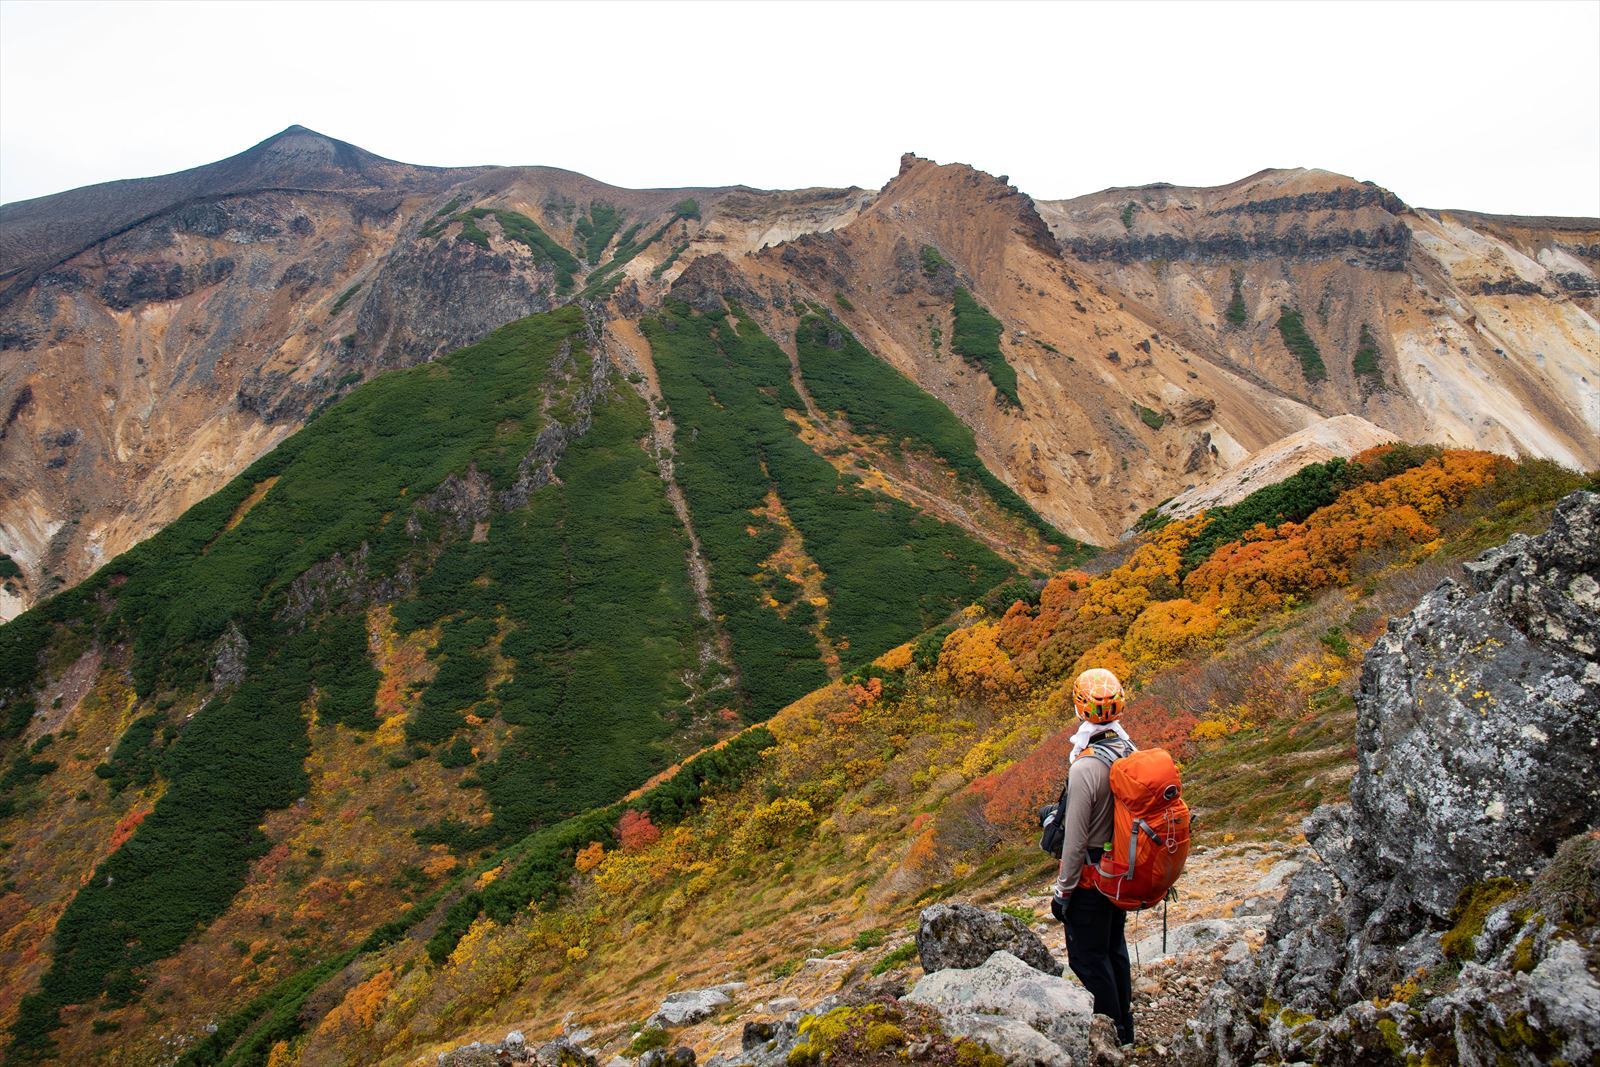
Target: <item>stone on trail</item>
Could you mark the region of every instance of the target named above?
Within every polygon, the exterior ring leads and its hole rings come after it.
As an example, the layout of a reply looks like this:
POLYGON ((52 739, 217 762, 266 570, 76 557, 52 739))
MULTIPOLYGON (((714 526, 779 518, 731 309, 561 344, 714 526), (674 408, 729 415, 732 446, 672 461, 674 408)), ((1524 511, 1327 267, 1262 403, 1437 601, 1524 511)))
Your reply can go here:
MULTIPOLYGON (((1091 995, 1076 982, 1038 971, 1007 951, 995 951, 981 966, 973 968, 948 968, 923 976, 904 1000, 934 1008, 946 1022, 946 1028, 972 1025, 970 1017, 999 1017, 1025 1024, 1061 1051, 1080 1059, 1088 1053, 1088 1030, 1093 1004, 1091 995)), ((1036 1045, 1031 1039, 1024 1043, 1028 1048, 1036 1045)))
POLYGON ((1134 943, 1129 950, 1130 958, 1144 964, 1177 956, 1184 956, 1199 952, 1207 952, 1239 940, 1253 931, 1263 929, 1267 924, 1267 916, 1248 916, 1239 918, 1200 920, 1171 928, 1166 934, 1166 948, 1163 952, 1163 935, 1159 930, 1134 943))
POLYGON ((1003 1058, 1006 1064, 1018 1067, 1072 1067, 1073 1059, 1066 1051, 1026 1024, 1004 1015, 964 1012, 943 1017, 943 1027, 948 1034, 981 1042, 1003 1058))
POLYGON ((923 970, 928 974, 948 968, 980 968, 996 951, 1005 951, 1037 970, 1059 977, 1064 971, 1044 943, 1026 924, 1012 916, 958 902, 933 905, 922 912, 916 940, 923 970))

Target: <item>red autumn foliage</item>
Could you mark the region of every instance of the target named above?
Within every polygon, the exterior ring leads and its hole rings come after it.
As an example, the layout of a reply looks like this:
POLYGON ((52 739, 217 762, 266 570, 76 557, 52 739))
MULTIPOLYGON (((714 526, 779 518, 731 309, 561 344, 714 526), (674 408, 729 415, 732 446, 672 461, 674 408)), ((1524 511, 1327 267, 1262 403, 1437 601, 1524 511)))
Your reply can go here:
POLYGON ((1180 760, 1187 750, 1191 733, 1198 719, 1196 712, 1206 709, 1193 707, 1176 707, 1153 697, 1140 697, 1131 702, 1122 718, 1125 728, 1140 748, 1164 748, 1180 760))
POLYGON ((115 826, 109 842, 108 852, 113 852, 120 848, 133 834, 153 808, 139 808, 127 812, 115 826))
POLYGON ((1004 768, 974 780, 967 789, 984 799, 983 814, 990 824, 1003 829, 1023 829, 1033 825, 1038 808, 1056 798, 1066 777, 1072 737, 1078 724, 1074 723, 1049 736, 1028 755, 1004 768))
POLYGON ((617 832, 620 847, 625 851, 634 851, 648 846, 660 839, 661 831, 651 820, 646 813, 631 809, 624 812, 619 821, 617 832))

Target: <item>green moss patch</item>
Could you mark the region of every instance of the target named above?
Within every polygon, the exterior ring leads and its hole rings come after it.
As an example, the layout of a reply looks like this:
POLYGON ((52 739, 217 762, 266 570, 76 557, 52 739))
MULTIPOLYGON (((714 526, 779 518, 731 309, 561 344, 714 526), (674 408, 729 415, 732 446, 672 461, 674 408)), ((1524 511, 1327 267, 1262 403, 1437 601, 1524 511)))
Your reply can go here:
POLYGON ((1440 947, 1447 958, 1460 961, 1472 960, 1476 949, 1475 939, 1481 934, 1488 915, 1493 909, 1522 892, 1527 887, 1508 877, 1498 877, 1463 887, 1448 917, 1453 926, 1441 937, 1440 947))

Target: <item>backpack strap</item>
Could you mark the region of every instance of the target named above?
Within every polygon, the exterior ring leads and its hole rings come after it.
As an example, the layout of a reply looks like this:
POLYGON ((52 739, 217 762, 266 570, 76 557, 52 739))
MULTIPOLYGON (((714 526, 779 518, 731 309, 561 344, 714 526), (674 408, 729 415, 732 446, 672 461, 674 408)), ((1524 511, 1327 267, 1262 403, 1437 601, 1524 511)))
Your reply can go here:
POLYGON ((1098 736, 1087 745, 1082 755, 1089 755, 1099 760, 1109 768, 1119 759, 1131 754, 1134 750, 1130 744, 1114 734, 1109 732, 1098 736))

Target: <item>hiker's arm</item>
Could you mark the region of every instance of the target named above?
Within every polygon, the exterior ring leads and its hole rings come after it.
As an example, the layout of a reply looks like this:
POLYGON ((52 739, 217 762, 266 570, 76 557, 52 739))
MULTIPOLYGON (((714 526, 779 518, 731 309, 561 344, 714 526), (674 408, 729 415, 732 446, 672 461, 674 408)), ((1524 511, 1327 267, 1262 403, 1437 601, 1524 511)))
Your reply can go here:
POLYGON ((1093 805, 1091 776, 1093 758, 1074 766, 1068 780, 1068 797, 1064 819, 1064 835, 1061 861, 1055 891, 1057 896, 1066 897, 1077 885, 1086 856, 1093 805))

